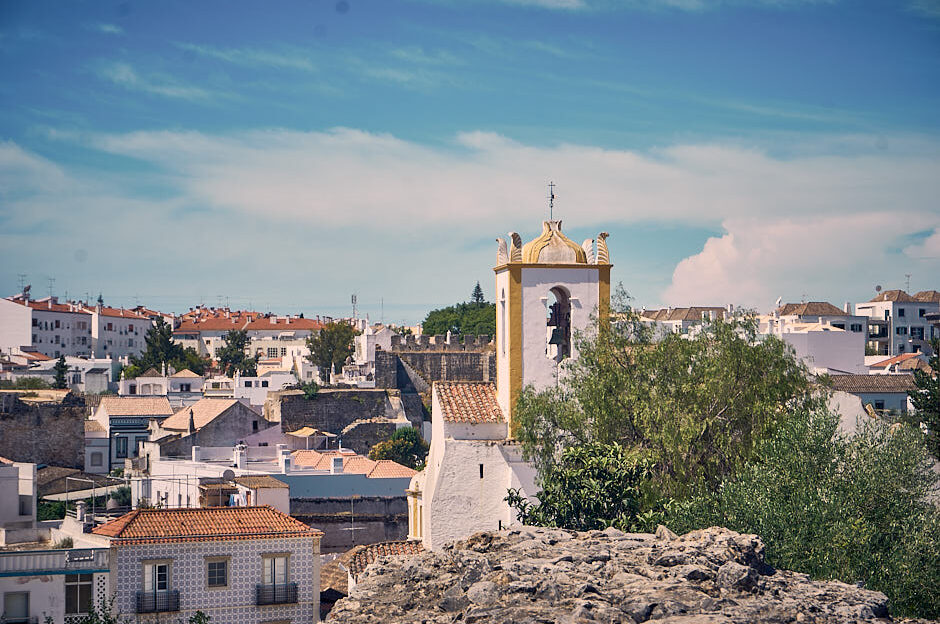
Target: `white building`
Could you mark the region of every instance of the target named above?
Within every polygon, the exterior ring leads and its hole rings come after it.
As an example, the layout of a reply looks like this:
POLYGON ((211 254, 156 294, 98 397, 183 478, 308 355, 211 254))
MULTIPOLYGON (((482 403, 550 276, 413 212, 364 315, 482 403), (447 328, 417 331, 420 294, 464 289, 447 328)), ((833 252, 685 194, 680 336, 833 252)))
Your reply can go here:
POLYGON ((27 347, 29 351, 37 351, 55 359, 62 355, 84 357, 91 357, 93 353, 93 317, 78 305, 72 303, 60 304, 55 296, 35 300, 29 299, 29 292, 0 300, 0 351, 8 354, 17 349, 27 347))
MULTIPOLYGON (((109 444, 109 452, 100 466, 97 462, 97 458, 86 452, 86 470, 91 473, 108 473, 113 467, 124 467, 124 459, 138 457, 138 446, 150 438, 149 425, 152 418, 160 422, 172 415, 173 411, 166 397, 124 397, 104 396, 101 400, 91 419, 98 423, 98 427, 86 428, 86 440, 100 438, 100 428, 105 430, 109 444)), ((96 441, 88 445, 95 447, 97 453, 100 442, 96 441)))
POLYGON ((233 381, 233 398, 247 400, 249 405, 256 406, 263 406, 268 397, 268 392, 279 391, 298 382, 297 378, 293 372, 269 372, 253 377, 236 375, 233 381))
MULTIPOLYGON (((804 362, 809 370, 816 374, 826 373, 833 374, 865 374, 868 370, 865 364, 865 331, 846 329, 830 324, 826 321, 805 322, 791 316, 781 317, 774 315, 762 315, 758 317, 760 334, 777 336, 794 349, 796 357, 804 362)), ((849 327, 860 327, 864 323, 852 323, 849 327)))
POLYGON ((733 308, 729 304, 727 308, 711 306, 674 307, 659 309, 643 309, 640 314, 641 320, 653 327, 656 336, 662 337, 669 333, 688 334, 691 329, 705 323, 718 320, 733 312, 733 308))
MULTIPOLYGON (((107 358, 83 358, 72 356, 65 356, 65 362, 68 367, 66 379, 69 389, 78 392, 90 394, 97 394, 111 389, 113 374, 114 362, 107 358)), ((55 380, 55 367, 59 359, 53 358, 33 362, 27 369, 17 371, 11 376, 12 380, 31 377, 41 379, 52 385, 55 380)))
POLYGON ((119 619, 134 618, 136 622, 186 621, 197 611, 202 611, 214 622, 237 624, 260 624, 264 622, 315 622, 319 619, 320 547, 321 532, 271 507, 250 506, 237 508, 139 509, 93 529, 93 534, 107 540, 110 545, 109 571, 113 580, 114 608, 119 619))
POLYGON ((928 316, 940 312, 940 294, 935 291, 922 291, 913 296, 902 290, 888 290, 880 293, 870 301, 856 304, 855 308, 856 314, 865 317, 869 324, 868 348, 880 354, 891 355, 914 352, 930 352, 929 342, 932 338, 940 337, 940 331, 930 323, 928 316))
POLYGON ((0 499, 3 503, 0 507, 0 547, 16 543, 37 541, 36 509, 37 499, 37 469, 35 464, 11 461, 0 457, 0 499))
POLYGON ((410 539, 421 539, 426 549, 439 549, 445 542, 466 537, 475 531, 496 529, 516 523, 515 513, 504 500, 509 488, 520 489, 525 497, 535 495, 535 468, 522 460, 520 449, 513 439, 513 405, 521 389, 530 384, 539 390, 555 384, 558 375, 564 375, 564 361, 578 356, 572 332, 589 330, 595 319, 609 318, 610 266, 605 232, 598 236, 595 255, 594 241, 586 241, 581 247, 562 234, 560 221, 545 221, 541 235, 522 247, 520 235, 513 233, 509 247, 500 239, 496 267, 497 325, 497 384, 438 382, 432 386, 432 425, 431 446, 426 468, 412 479, 409 492, 410 539))
POLYGON ((202 398, 205 378, 187 369, 175 372, 172 367, 165 368, 161 371, 151 368, 134 378, 124 378, 123 373, 118 385, 118 395, 123 396, 165 396, 174 409, 190 405, 202 398))
POLYGON ((144 351, 146 333, 153 324, 151 318, 127 309, 104 306, 99 298, 99 303, 94 307, 85 307, 86 311, 92 315, 92 344, 95 357, 102 358, 109 357, 115 360, 125 360, 131 355, 138 355, 144 351))

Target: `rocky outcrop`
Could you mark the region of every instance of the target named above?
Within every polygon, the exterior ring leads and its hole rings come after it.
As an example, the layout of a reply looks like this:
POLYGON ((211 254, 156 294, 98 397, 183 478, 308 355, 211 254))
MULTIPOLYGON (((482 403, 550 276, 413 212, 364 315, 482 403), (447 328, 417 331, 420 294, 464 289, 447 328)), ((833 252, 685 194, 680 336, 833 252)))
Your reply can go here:
POLYGON ((634 623, 655 620, 662 623, 707 624, 889 621, 886 595, 844 583, 813 581, 805 574, 772 569, 765 561, 763 544, 758 536, 739 534, 726 529, 712 528, 677 537, 662 526, 656 534, 626 534, 615 529, 578 533, 555 529, 525 527, 506 531, 477 534, 436 551, 404 559, 381 558, 364 572, 348 597, 336 603, 328 622, 394 622, 398 623, 477 622, 613 622, 634 623))

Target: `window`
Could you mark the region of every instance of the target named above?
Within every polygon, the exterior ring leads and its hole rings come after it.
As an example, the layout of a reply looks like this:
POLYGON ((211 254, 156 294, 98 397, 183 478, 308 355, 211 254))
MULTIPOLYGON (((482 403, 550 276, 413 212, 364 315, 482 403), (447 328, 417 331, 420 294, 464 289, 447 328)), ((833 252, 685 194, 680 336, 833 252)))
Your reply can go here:
POLYGON ((29 618, 29 592, 9 592, 4 594, 3 610, 2 614, 4 621, 12 622, 17 621, 27 622, 29 618))
POLYGON ((924 327, 910 327, 910 334, 913 339, 924 339, 924 327))
POLYGON ((133 332, 134 328, 133 324, 129 324, 128 327, 128 332, 133 332))
POLYGON ((144 563, 143 568, 143 577, 144 591, 165 591, 169 589, 170 579, 170 562, 153 562, 151 563, 144 563))
POLYGON ((263 557, 263 574, 262 582, 266 585, 275 585, 286 584, 288 581, 288 555, 267 555, 263 557))
POLYGON ((845 323, 843 322, 835 322, 831 324, 833 327, 845 330, 845 323))
POLYGON ((113 331, 113 324, 111 323, 107 323, 106 326, 106 330, 109 331, 113 331))
POLYGON ((130 384, 129 387, 129 395, 136 395, 137 391, 137 389, 136 384, 130 384))
POLYGON ((549 291, 555 302, 548 306, 548 318, 546 324, 550 328, 547 332, 546 353, 547 357, 558 363, 571 356, 571 325, 570 321, 571 311, 570 295, 564 287, 556 286, 549 291))
POLYGON ((905 317, 905 309, 903 308, 899 308, 897 312, 897 316, 900 318, 901 317, 905 317))
POLYGON ((185 384, 180 384, 179 392, 191 392, 191 384, 187 383, 183 383, 185 384))
POLYGON ((133 456, 136 457, 138 456, 140 449, 140 443, 149 441, 149 436, 135 436, 134 440, 135 446, 133 450, 133 456))
POLYGON ((882 410, 884 409, 885 405, 884 400, 879 400, 881 401, 875 400, 874 405, 875 409, 882 410))
POLYGON ((258 431, 258 421, 254 420, 253 422, 252 420, 252 430, 254 431, 258 431))
POLYGON ((92 452, 90 458, 90 465, 93 466, 98 467, 102 466, 103 462, 103 454, 100 452, 92 452))
POLYGON ((905 326, 899 326, 897 327, 896 328, 896 335, 907 335, 909 329, 905 326))
POLYGON ((274 358, 278 357, 278 348, 276 347, 271 347, 267 348, 267 357, 270 358, 274 358))
POLYGON ((59 320, 55 320, 54 323, 54 328, 60 328, 60 322, 59 320))
POLYGON ((249 380, 245 380, 244 383, 244 387, 248 388, 252 387, 252 382, 249 380))
POLYGON ((481 462, 481 464, 479 464, 479 478, 482 479, 483 479, 484 475, 484 466, 481 462))
POLYGON ((19 495, 19 516, 32 516, 32 495, 19 495))
POLYGON ((65 576, 65 611, 66 615, 77 614, 84 614, 89 612, 92 602, 92 588, 93 574, 71 574, 65 576))
POLYGON ((225 587, 228 585, 227 578, 227 568, 228 562, 227 558, 214 558, 207 560, 207 586, 211 588, 225 587))
POLYGON ((269 383, 267 380, 262 380, 261 383, 261 387, 265 388, 268 387, 269 383))
POLYGON ((115 437, 115 454, 117 458, 127 458, 127 453, 128 437, 115 437))
POLYGON ((32 318, 32 327, 37 327, 39 326, 38 319, 34 318, 32 318))
POLYGON ((287 348, 285 347, 281 347, 280 350, 280 354, 282 357, 287 355, 287 348))
POLYGON ((854 323, 850 325, 850 330, 855 333, 859 333, 862 332, 862 324, 854 323))
POLYGON ((926 309, 922 308, 921 307, 918 311, 918 316, 921 317, 925 317, 926 313, 926 309))

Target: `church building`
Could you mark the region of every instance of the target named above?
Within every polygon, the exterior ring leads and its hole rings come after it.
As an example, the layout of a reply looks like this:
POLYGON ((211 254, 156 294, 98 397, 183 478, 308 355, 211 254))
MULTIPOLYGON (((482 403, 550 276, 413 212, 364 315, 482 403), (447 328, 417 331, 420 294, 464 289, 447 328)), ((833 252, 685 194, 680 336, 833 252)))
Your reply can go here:
POLYGON ((573 335, 609 313, 611 267, 605 232, 579 245, 562 234, 560 220, 544 221, 541 235, 524 245, 519 234, 511 231, 508 241, 497 238, 496 287, 496 322, 497 384, 472 382, 435 382, 432 387, 432 419, 430 449, 425 469, 412 478, 409 490, 409 539, 422 540, 424 547, 432 551, 451 541, 464 538, 477 531, 496 530, 518 523, 515 512, 504 500, 510 488, 519 489, 530 499, 537 493, 534 467, 522 459, 520 445, 514 440, 513 409, 520 390, 528 385, 540 390, 557 383, 558 375, 564 375, 564 360, 578 357, 573 335))

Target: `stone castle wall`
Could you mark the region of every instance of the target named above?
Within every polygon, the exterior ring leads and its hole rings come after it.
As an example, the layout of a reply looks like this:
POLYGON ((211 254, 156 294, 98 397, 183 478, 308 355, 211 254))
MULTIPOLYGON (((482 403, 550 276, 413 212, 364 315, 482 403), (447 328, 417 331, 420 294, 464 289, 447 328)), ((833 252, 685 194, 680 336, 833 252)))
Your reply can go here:
POLYGON ((0 393, 0 456, 16 461, 74 468, 84 468, 84 401, 79 397, 68 395, 60 402, 25 402, 14 393, 0 393))
POLYGON ((348 498, 292 498, 290 502, 290 515, 324 532, 321 542, 321 552, 344 552, 357 545, 406 539, 408 532, 408 516, 406 496, 396 497, 361 497, 352 501, 348 498))

